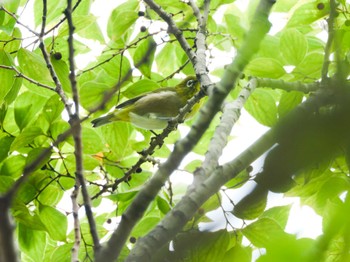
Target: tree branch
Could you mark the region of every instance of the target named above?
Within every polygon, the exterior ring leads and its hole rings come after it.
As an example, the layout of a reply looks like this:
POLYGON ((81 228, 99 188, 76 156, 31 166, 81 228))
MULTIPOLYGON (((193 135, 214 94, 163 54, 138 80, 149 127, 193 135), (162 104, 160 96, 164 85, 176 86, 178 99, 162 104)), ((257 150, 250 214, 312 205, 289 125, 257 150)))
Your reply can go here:
MULTIPOLYGON (((96 224, 93 214, 91 206, 91 200, 89 194, 87 190, 86 182, 83 173, 84 168, 83 165, 83 148, 81 135, 82 131, 81 123, 79 117, 79 108, 80 104, 79 100, 79 96, 76 83, 75 71, 74 52, 73 36, 75 28, 73 23, 72 14, 72 0, 67 0, 67 7, 64 13, 67 19, 68 26, 69 30, 68 42, 69 54, 69 64, 70 72, 69 77, 71 85, 75 110, 74 114, 70 116, 69 122, 71 126, 73 131, 73 135, 75 151, 74 150, 76 169, 76 181, 75 188, 76 192, 72 195, 73 207, 77 206, 76 199, 77 194, 78 196, 78 188, 82 187, 81 188, 84 204, 86 214, 89 224, 95 252, 100 248, 99 238, 97 233, 96 224)), ((75 248, 73 254, 78 262, 78 250, 80 242, 80 231, 75 227, 75 236, 77 243, 75 243, 75 248)), ((75 222, 75 226, 79 226, 78 218, 78 214, 74 215, 75 222)))
MULTIPOLYGON (((261 41, 270 28, 270 24, 267 19, 270 9, 275 1, 262 0, 258 7, 255 17, 252 22, 251 28, 247 35, 245 41, 233 62, 227 69, 224 76, 215 92, 210 96, 207 104, 201 109, 200 114, 191 130, 187 136, 176 144, 174 150, 165 163, 161 165, 150 181, 146 184, 123 215, 120 223, 117 229, 112 235, 105 248, 101 252, 96 261, 101 261, 105 259, 104 261, 112 261, 116 259, 122 247, 126 241, 132 229, 136 223, 142 216, 149 204, 154 198, 169 176, 177 167, 184 157, 194 146, 199 140, 209 125, 209 124, 219 109, 226 96, 234 85, 237 79, 253 55, 258 49, 261 41)), ((160 14, 170 23, 169 16, 160 9, 160 7, 150 0, 145 1, 153 9, 160 14)), ((171 25, 172 29, 176 30, 175 25, 171 25)))

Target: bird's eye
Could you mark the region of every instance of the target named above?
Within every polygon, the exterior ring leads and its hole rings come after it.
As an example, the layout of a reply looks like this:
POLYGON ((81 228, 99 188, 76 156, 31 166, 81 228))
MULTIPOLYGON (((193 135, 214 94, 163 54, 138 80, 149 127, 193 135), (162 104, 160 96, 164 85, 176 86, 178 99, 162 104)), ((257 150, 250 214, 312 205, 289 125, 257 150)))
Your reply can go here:
POLYGON ((189 87, 193 87, 193 86, 195 82, 194 80, 189 80, 188 82, 187 80, 186 86, 189 87))

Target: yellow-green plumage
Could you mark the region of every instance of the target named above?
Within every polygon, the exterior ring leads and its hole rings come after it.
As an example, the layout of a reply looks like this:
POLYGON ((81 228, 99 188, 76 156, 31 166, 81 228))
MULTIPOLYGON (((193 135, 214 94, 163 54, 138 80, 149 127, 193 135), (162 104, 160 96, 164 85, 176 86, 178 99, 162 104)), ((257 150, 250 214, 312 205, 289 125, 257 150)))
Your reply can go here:
MULTIPOLYGON (((115 110, 105 116, 96 119, 92 121, 93 126, 96 127, 116 121, 121 121, 130 122, 134 125, 146 129, 162 129, 166 127, 169 120, 177 115, 180 109, 186 105, 187 101, 197 93, 200 91, 200 85, 195 76, 190 76, 174 87, 164 87, 129 100, 117 106, 115 110)), ((192 111, 196 111, 199 108, 198 103, 192 111)))

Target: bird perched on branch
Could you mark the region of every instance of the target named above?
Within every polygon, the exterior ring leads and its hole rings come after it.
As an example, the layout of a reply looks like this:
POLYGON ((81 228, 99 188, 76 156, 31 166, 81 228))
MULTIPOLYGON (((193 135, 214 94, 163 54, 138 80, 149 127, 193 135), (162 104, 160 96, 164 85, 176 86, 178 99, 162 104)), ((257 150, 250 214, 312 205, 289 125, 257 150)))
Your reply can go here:
MULTIPOLYGON (((200 85, 195 76, 187 76, 184 80, 174 87, 164 87, 148 93, 138 96, 118 105, 113 112, 92 121, 93 127, 96 127, 116 121, 120 121, 129 122, 138 127, 151 130, 156 129, 164 129, 172 118, 178 115, 180 109, 186 105, 187 101, 200 91, 200 85)), ((192 111, 185 117, 188 118, 191 116, 199 109, 200 105, 196 104, 192 109, 192 111)))

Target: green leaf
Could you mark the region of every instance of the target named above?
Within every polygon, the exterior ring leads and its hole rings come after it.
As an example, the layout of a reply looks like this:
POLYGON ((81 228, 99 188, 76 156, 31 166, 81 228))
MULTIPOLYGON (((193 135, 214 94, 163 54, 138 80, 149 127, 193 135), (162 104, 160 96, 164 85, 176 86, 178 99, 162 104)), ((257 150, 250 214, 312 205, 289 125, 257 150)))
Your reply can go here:
POLYGON ((0 139, 0 163, 2 163, 9 155, 10 148, 13 141, 14 141, 14 137, 6 136, 5 136, 0 139))
MULTIPOLYGON (((316 259, 312 257, 312 255, 319 254, 323 254, 324 250, 320 251, 315 251, 317 245, 315 240, 303 238, 299 239, 286 235, 286 236, 278 238, 271 242, 265 244, 266 250, 266 254, 262 255, 257 261, 261 262, 265 262, 290 261, 320 261, 320 259, 316 259)), ((327 259, 324 261, 337 261, 335 260, 327 260, 331 257, 326 254, 327 259)))
POLYGON ((286 234, 282 229, 280 225, 272 219, 268 218, 262 218, 252 223, 245 227, 242 231, 243 235, 255 246, 261 248, 266 247, 266 244, 267 245, 275 240, 285 236, 286 234))
POLYGON ((82 139, 84 147, 84 153, 87 154, 94 154, 103 151, 103 150, 105 147, 100 136, 97 134, 96 129, 90 128, 83 128, 82 131, 82 139))
POLYGON ((233 38, 234 42, 233 41, 234 46, 238 46, 241 44, 245 34, 247 30, 246 24, 244 24, 244 19, 242 19, 243 15, 239 9, 235 7, 230 7, 232 8, 227 9, 225 14, 224 15, 224 21, 226 22, 227 28, 228 31, 232 38, 233 38))
POLYGON ((111 124, 103 126, 100 128, 107 145, 114 153, 119 161, 125 157, 133 152, 132 147, 132 139, 135 135, 134 128, 128 123, 120 122, 116 122, 111 124))
MULTIPOLYGON (((16 20, 11 16, 9 14, 5 14, 5 11, 1 10, 0 11, 1 17, 0 30, 6 32, 6 34, 11 35, 16 24, 16 20)), ((9 1, 2 1, 1 4, 3 6, 10 12, 15 14, 20 4, 20 0, 13 0, 9 1)))
POLYGON ((15 179, 19 178, 22 175, 24 166, 25 166, 26 160, 26 159, 24 156, 20 155, 11 155, 2 163, 1 170, 1 174, 6 176, 10 176, 15 179))
POLYGON ((102 45, 105 42, 103 34, 95 18, 95 21, 89 25, 83 28, 77 32, 78 35, 84 38, 99 41, 102 45))
POLYGON ((292 73, 295 75, 296 79, 305 79, 306 77, 312 79, 319 79, 321 76, 321 71, 323 63, 324 57, 325 56, 321 53, 317 52, 314 52, 307 54, 303 61, 298 65, 295 68, 292 73))
POLYGON ((15 151, 20 149, 25 146, 33 142, 34 139, 41 135, 44 135, 43 132, 40 127, 35 126, 31 126, 29 127, 24 129, 15 139, 12 144, 10 149, 11 151, 15 151))
POLYGON ((303 25, 308 25, 325 16, 329 14, 330 7, 329 5, 329 1, 322 0, 324 1, 311 1, 302 5, 301 5, 296 9, 295 9, 286 26, 287 27, 299 27, 303 25), (324 8, 320 10, 320 9, 316 8, 319 3, 323 3, 324 4, 324 8))
POLYGON ((225 184, 225 187, 232 189, 234 188, 238 188, 244 185, 244 182, 248 181, 248 180, 250 177, 249 172, 248 174, 247 170, 244 170, 241 172, 236 176, 225 184))
POLYGON ((68 66, 65 61, 61 60, 58 60, 51 56, 51 59, 50 59, 54 69, 60 82, 64 91, 69 94, 71 93, 71 84, 69 78, 69 71, 68 66))
POLYGON ((245 70, 245 73, 250 76, 261 77, 277 79, 284 75, 286 73, 283 67, 283 66, 278 60, 270 58, 265 58, 259 57, 261 58, 256 58, 252 60, 251 61, 247 66, 245 70))
POLYGON ((41 220, 46 227, 47 231, 52 239, 64 242, 66 241, 67 225, 68 225, 67 221, 67 217, 60 212, 54 208, 50 206, 41 205, 40 207, 40 211, 39 215, 41 220))
POLYGON ((54 85, 46 64, 43 58, 37 54, 33 52, 31 52, 23 48, 21 48, 18 52, 17 59, 18 57, 18 62, 22 73, 36 81, 49 85, 53 87, 54 85))
POLYGON ((267 126, 272 126, 276 123, 277 119, 277 110, 276 103, 274 99, 270 93, 266 90, 262 89, 256 89, 251 96, 250 96, 245 105, 245 109, 260 123, 267 126))
POLYGON ((273 5, 273 9, 271 9, 275 12, 289 12, 295 5, 299 0, 278 0, 280 1, 275 1, 277 2, 273 5))
POLYGON ((152 216, 144 216, 140 221, 134 228, 130 236, 137 237, 135 238, 143 236, 146 234, 153 228, 157 225, 160 220, 160 217, 152 216))
POLYGON ((3 194, 7 193, 7 192, 12 186, 15 182, 15 180, 11 177, 4 176, 0 176, 1 177, 0 182, 0 193, 3 194))
POLYGON ((252 249, 249 247, 244 247, 240 245, 236 244, 233 248, 229 249, 225 254, 225 256, 222 262, 230 262, 234 261, 247 262, 251 262, 252 260, 252 249))
POLYGON ((47 100, 47 101, 43 108, 43 114, 46 120, 50 123, 51 123, 58 118, 61 114, 64 108, 63 102, 61 100, 59 96, 60 95, 55 94, 47 100))
POLYGON ((283 229, 285 228, 288 221, 290 209, 291 209, 291 205, 288 205, 284 206, 279 206, 273 207, 267 210, 263 213, 261 217, 264 217, 272 219, 279 224, 279 226, 283 229))
POLYGON ((56 247, 52 254, 50 258, 50 261, 71 262, 71 252, 73 247, 73 243, 69 243, 67 244, 61 245, 56 247))
POLYGON ((133 98, 142 94, 144 94, 155 90, 159 88, 160 87, 159 84, 154 81, 147 79, 142 79, 131 85, 123 92, 123 95, 128 98, 133 98))
POLYGON ((45 232, 36 230, 33 230, 29 228, 24 224, 23 223, 19 223, 18 228, 18 240, 21 251, 25 253, 27 256, 31 258, 31 261, 41 261, 45 253, 47 242, 46 236, 45 232))
POLYGON ((15 106, 14 110, 15 120, 17 125, 21 130, 36 120, 39 112, 43 107, 46 102, 46 99, 32 92, 27 91, 18 96, 15 102, 15 106))
POLYGON ((112 41, 116 41, 120 39, 130 27, 134 24, 138 17, 138 10, 139 2, 136 0, 129 0, 124 3, 119 5, 118 7, 113 10, 109 18, 107 28, 107 32, 108 36, 112 41))
POLYGON ((192 230, 184 233, 178 234, 173 242, 174 247, 175 251, 174 256, 180 259, 176 261, 199 261, 204 262, 223 261, 226 252, 225 252, 230 242, 230 234, 225 230, 221 230, 214 232, 203 232, 192 230))
POLYGON ((169 204, 164 198, 157 196, 156 201, 157 201, 157 205, 159 209, 163 214, 167 214, 171 209, 171 208, 169 204))
MULTIPOLYGON (((54 24, 58 22, 60 17, 63 17, 63 12, 66 7, 66 1, 64 0, 57 0, 55 1, 47 1, 47 10, 46 21, 47 25, 54 24)), ((43 1, 39 0, 35 0, 34 5, 34 20, 35 26, 37 26, 41 25, 43 13, 43 1)))
MULTIPOLYGON (((47 148, 37 147, 39 148, 34 148, 28 152, 28 155, 26 159, 26 165, 30 165, 34 162, 36 162, 39 156, 40 155, 44 152, 43 151, 47 150, 47 148)), ((33 167, 35 171, 36 170, 40 168, 50 159, 51 153, 47 153, 49 154, 46 154, 43 160, 34 167, 33 167)))
MULTIPOLYGON (((0 77, 1 81, 0 96, 0 104, 1 102, 2 104, 6 97, 11 91, 11 90, 15 88, 16 92, 17 94, 19 90, 18 84, 16 86, 15 84, 16 82, 21 83, 16 81, 16 74, 14 71, 6 69, 0 68, 0 77)), ((7 53, 2 50, 0 50, 0 64, 8 66, 13 66, 14 62, 11 56, 7 53)), ((7 101, 9 105, 13 100, 11 101, 7 101)))
MULTIPOLYGON (((4 31, 0 33, 0 39, 4 42, 0 43, 0 48, 4 50, 5 52, 9 54, 13 54, 15 52, 20 48, 22 35, 20 29, 19 29, 16 27, 10 35, 8 34, 4 31)), ((0 15, 3 14, 3 11, 0 11, 0 15)), ((1 25, 0 27, 1 29, 1 25)))
POLYGON ((278 113, 280 118, 284 116, 294 108, 301 103, 304 96, 301 92, 293 91, 289 92, 283 92, 279 103, 278 106, 278 113))
POLYGON ((138 46, 135 51, 133 58, 134 63, 136 67, 140 70, 142 74, 148 78, 151 78, 151 71, 153 63, 154 56, 156 49, 156 43, 152 37, 149 37, 149 38, 145 40, 140 44, 138 46))
MULTIPOLYGON (((96 17, 92 15, 75 15, 73 16, 74 30, 75 34, 81 30, 83 30, 90 26, 96 22, 96 17)), ((58 38, 66 36, 69 34, 69 30, 68 23, 63 23, 62 26, 60 26, 58 34, 58 38)))
POLYGON ((181 65, 181 61, 178 57, 177 55, 179 52, 177 45, 172 43, 167 43, 161 50, 158 54, 155 59, 157 66, 161 71, 161 74, 165 76, 171 74, 177 70, 181 65), (171 58, 171 63, 169 62, 169 58, 171 58))
POLYGON ((55 206, 62 198, 64 194, 64 191, 60 187, 53 185, 47 185, 43 191, 42 191, 38 197, 39 202, 44 205, 51 206, 55 206))
POLYGON ((297 65, 302 62, 305 57, 308 50, 308 43, 306 37, 296 29, 288 29, 284 31, 283 31, 281 36, 280 39, 280 49, 281 51, 283 56, 287 62, 288 65, 297 65))

